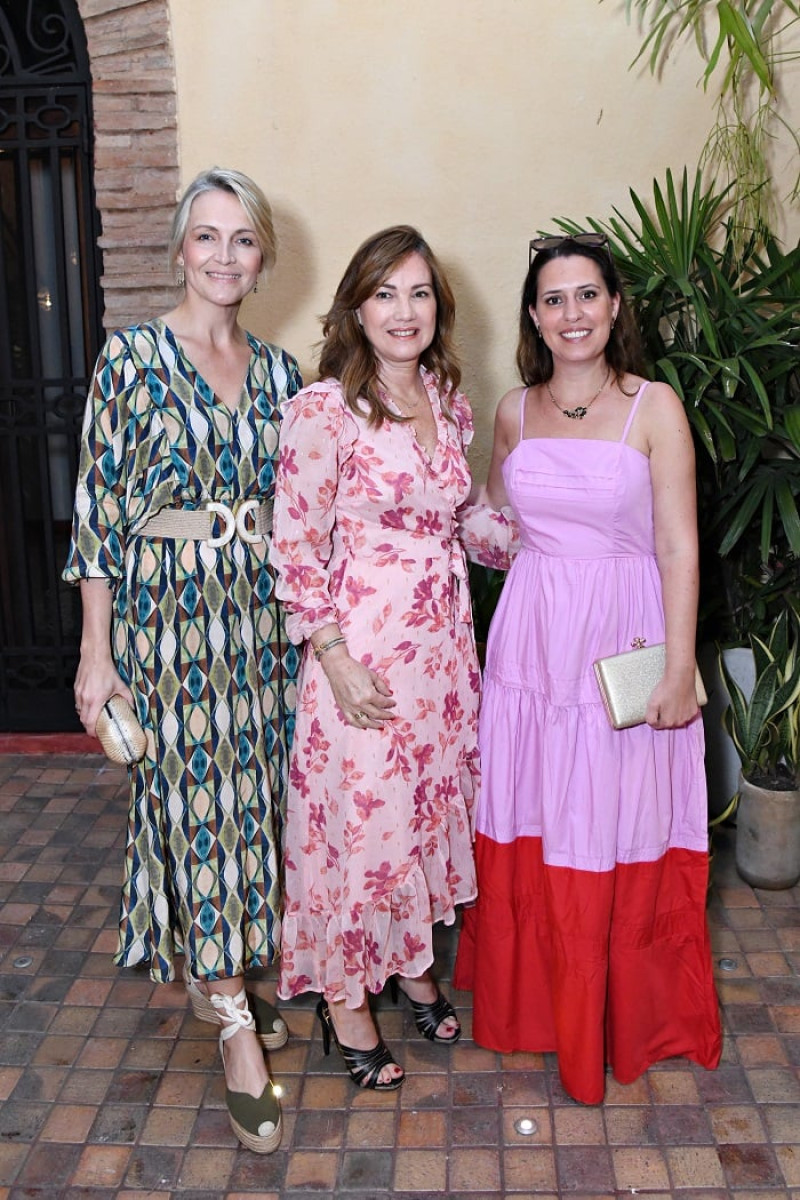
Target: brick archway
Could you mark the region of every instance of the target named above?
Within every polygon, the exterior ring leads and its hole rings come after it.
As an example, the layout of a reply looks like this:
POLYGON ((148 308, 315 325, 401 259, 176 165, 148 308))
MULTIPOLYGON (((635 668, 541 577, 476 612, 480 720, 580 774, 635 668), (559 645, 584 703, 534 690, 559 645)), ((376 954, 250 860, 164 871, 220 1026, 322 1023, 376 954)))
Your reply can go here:
POLYGON ((76 0, 84 24, 91 64, 95 143, 94 148, 96 201, 102 223, 104 322, 106 329, 127 325, 168 308, 174 299, 173 282, 165 264, 168 232, 179 185, 176 88, 168 0, 76 0))

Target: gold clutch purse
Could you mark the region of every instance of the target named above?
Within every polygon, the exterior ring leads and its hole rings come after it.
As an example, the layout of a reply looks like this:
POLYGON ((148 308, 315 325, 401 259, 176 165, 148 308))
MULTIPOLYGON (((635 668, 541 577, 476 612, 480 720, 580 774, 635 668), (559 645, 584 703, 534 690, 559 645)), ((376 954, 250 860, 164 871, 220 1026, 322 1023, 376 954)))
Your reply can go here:
POLYGON ((112 695, 104 705, 96 721, 96 734, 107 757, 112 761, 119 764, 129 766, 141 760, 144 755, 146 747, 146 735, 130 705, 121 695, 112 695))
MULTIPOLYGON (((593 665, 610 724, 616 729, 623 729, 644 723, 647 704, 654 689, 663 677, 666 660, 666 648, 664 642, 651 646, 645 646, 597 660, 593 665)), ((698 705, 702 706, 708 701, 700 672, 696 667, 696 688, 698 705)))

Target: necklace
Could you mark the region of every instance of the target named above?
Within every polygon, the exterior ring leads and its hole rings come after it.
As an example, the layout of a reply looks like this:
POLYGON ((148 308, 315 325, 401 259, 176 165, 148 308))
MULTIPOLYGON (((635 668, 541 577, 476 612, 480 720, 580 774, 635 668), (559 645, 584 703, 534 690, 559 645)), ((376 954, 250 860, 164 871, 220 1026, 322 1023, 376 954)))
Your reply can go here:
POLYGON ((383 381, 379 379, 379 386, 383 397, 391 402, 404 418, 408 419, 415 416, 423 400, 427 398, 427 392, 420 380, 414 390, 414 397, 404 396, 399 396, 388 387, 383 381))
POLYGON ((427 398, 427 394, 423 392, 422 395, 418 392, 414 400, 409 399, 405 397, 400 398, 395 395, 390 394, 390 397, 401 412, 407 410, 414 414, 419 408, 423 398, 427 398))
POLYGON ((579 405, 572 409, 563 408, 552 391, 549 381, 545 381, 545 387, 552 402, 555 406, 565 417, 575 420, 583 420, 587 413, 589 408, 599 395, 604 389, 610 376, 611 370, 610 365, 600 386, 591 398, 587 401, 585 405, 579 405))

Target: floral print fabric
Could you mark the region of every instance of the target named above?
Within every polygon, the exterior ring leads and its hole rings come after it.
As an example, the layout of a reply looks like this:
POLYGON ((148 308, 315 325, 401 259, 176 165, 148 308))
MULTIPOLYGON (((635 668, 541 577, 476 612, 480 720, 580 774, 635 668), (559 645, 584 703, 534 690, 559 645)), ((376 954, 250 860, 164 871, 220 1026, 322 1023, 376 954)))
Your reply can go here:
POLYGON ((330 379, 307 388, 286 405, 282 428, 272 553, 289 636, 298 644, 323 625, 338 621, 351 654, 381 675, 393 690, 397 717, 378 731, 348 725, 336 705, 322 665, 306 647, 298 681, 298 712, 290 775, 284 852, 285 891, 279 995, 284 999, 312 989, 357 1008, 366 991, 379 992, 390 975, 420 976, 432 963, 432 924, 454 922, 456 905, 476 895, 469 819, 478 778, 477 727, 479 685, 463 552, 456 530, 456 511, 471 489, 465 450, 472 435, 471 413, 464 395, 451 396, 452 421, 443 414, 433 376, 423 375, 437 425, 438 443, 430 460, 408 424, 385 421, 375 428, 347 407, 339 383, 330 379))

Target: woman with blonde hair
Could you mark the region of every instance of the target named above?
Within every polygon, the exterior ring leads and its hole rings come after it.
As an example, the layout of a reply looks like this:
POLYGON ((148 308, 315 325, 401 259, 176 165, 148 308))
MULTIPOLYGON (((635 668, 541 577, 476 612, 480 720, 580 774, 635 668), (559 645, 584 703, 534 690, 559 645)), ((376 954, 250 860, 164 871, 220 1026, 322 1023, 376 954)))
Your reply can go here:
POLYGON ((472 436, 472 421, 452 343, 454 301, 442 268, 419 232, 407 225, 381 231, 363 243, 348 266, 323 325, 320 380, 287 403, 282 430, 272 553, 291 640, 304 646, 298 684, 297 727, 291 766, 286 829, 286 888, 279 995, 284 998, 317 991, 325 1052, 334 1038, 354 1083, 381 1091, 397 1088, 405 1075, 377 1033, 367 1002, 388 981, 408 998, 421 1035, 449 1045, 460 1036, 459 1020, 431 976, 433 923, 453 924, 456 905, 475 896, 470 816, 477 775, 478 676, 463 552, 456 529, 456 513, 471 489, 465 452, 472 436))
POLYGON ((273 1006, 241 985, 246 970, 273 962, 279 930, 279 849, 294 701, 295 652, 286 639, 267 554, 278 443, 279 405, 302 385, 294 358, 245 331, 238 322, 239 306, 276 257, 270 205, 256 184, 240 172, 215 168, 198 176, 183 194, 173 221, 170 256, 184 290, 179 303, 164 315, 112 334, 99 356, 86 409, 70 552, 64 578, 82 588, 83 630, 74 698, 82 723, 91 735, 106 700, 118 693, 132 704, 147 736, 144 757, 130 768, 131 799, 117 962, 124 967, 146 962, 155 981, 173 980, 179 951, 185 956, 183 974, 196 1017, 220 1025, 230 1123, 242 1143, 260 1154, 276 1149, 282 1132, 280 1111, 261 1050, 284 1045, 289 1032, 273 1006))

